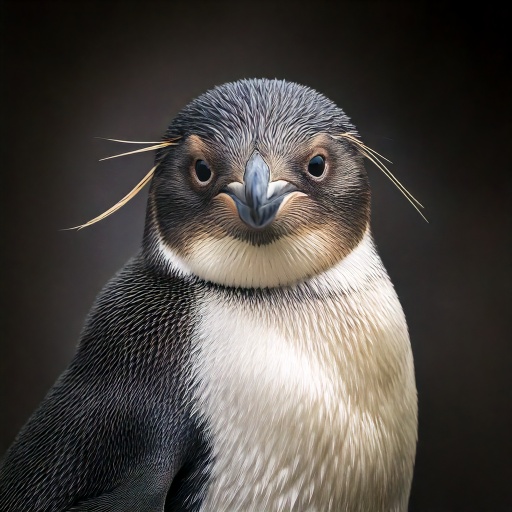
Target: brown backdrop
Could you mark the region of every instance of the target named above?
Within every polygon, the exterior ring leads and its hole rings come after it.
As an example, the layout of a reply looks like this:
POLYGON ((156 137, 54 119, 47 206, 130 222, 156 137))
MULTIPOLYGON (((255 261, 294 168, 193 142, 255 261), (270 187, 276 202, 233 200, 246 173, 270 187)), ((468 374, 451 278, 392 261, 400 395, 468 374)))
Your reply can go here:
POLYGON ((380 251, 398 291, 408 319, 415 356, 420 408, 420 438, 411 505, 413 511, 511 510, 512 360, 510 310, 510 223, 511 51, 505 12, 487 2, 477 8, 431 3, 310 2, 287 4, 186 3, 71 2, 2 3, 2 196, 3 216, 1 405, 2 453, 73 355, 83 319, 100 287, 139 247, 144 220, 145 192, 108 220, 81 232, 59 231, 94 217, 123 196, 151 168, 151 154, 98 163, 97 159, 125 148, 93 138, 98 136, 140 140, 157 140, 178 110, 195 96, 214 85, 244 77, 279 77, 310 85, 335 100, 353 119, 367 143, 394 161, 393 171, 426 206, 427 225, 381 173, 368 164, 373 190, 373 229, 380 251))

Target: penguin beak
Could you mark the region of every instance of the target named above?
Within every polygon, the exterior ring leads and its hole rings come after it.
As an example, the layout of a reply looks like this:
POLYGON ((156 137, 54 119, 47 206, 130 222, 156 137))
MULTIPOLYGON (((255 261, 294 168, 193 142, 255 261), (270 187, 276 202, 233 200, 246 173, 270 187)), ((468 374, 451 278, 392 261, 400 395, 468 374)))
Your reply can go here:
POLYGON ((273 221, 285 198, 290 194, 297 191, 296 187, 287 181, 281 180, 270 182, 270 170, 258 151, 254 151, 246 165, 243 183, 235 182, 229 184, 221 192, 230 196, 235 203, 241 220, 250 227, 256 229, 263 229, 273 221))

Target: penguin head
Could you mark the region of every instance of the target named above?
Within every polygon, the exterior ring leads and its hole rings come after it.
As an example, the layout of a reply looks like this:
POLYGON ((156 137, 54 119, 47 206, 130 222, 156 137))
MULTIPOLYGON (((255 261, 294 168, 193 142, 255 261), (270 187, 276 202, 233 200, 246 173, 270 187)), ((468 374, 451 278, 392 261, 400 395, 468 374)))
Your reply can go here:
POLYGON ((338 134, 356 132, 344 112, 328 99, 310 88, 285 81, 259 79, 238 81, 217 87, 196 98, 179 113, 168 128, 165 139, 179 139, 179 144, 157 154, 158 165, 150 188, 145 240, 146 250, 151 248, 184 272, 221 285, 246 288, 289 286, 325 271, 347 256, 359 243, 368 229, 370 212, 370 189, 361 154, 338 134))

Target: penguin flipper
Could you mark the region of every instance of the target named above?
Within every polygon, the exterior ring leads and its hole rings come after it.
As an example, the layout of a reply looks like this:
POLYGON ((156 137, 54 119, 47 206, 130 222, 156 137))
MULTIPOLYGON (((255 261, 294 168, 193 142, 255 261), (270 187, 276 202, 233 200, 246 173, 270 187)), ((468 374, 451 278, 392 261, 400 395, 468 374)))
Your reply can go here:
POLYGON ((6 455, 0 468, 0 510, 7 512, 26 510, 37 512, 76 510, 161 512, 165 503, 166 493, 179 466, 179 460, 184 449, 181 443, 169 431, 173 453, 162 453, 159 448, 153 448, 146 438, 154 436, 147 424, 151 411, 143 407, 141 412, 135 411, 119 400, 112 401, 106 390, 89 393, 75 382, 74 372, 70 371, 58 382, 24 428, 6 455))
POLYGON ((80 510, 124 510, 150 512, 163 509, 166 497, 164 481, 168 489, 186 457, 194 430, 185 398, 188 349, 186 334, 178 328, 187 320, 190 308, 179 282, 170 281, 164 285, 135 258, 103 289, 88 318, 75 357, 19 434, 0 464, 0 511, 5 512, 64 512, 75 506, 80 510))
POLYGON ((119 486, 111 491, 94 498, 82 501, 70 508, 67 512, 160 512, 164 510, 165 502, 171 478, 169 474, 162 472, 153 472, 150 470, 144 470, 139 474, 127 479, 119 486))

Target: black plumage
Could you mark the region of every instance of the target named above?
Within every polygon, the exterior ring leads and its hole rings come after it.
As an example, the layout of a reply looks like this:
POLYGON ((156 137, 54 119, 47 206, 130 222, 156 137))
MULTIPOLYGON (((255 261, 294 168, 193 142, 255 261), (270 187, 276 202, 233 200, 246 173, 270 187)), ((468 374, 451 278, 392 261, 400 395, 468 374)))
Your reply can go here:
POLYGON ((190 388, 194 384, 189 370, 191 317, 194 313, 194 291, 199 285, 195 279, 180 279, 173 275, 157 274, 140 256, 135 258, 104 287, 87 319, 76 356, 20 433, 5 457, 0 477, 0 510, 5 511, 109 510, 124 511, 161 510, 174 478, 180 472, 165 510, 196 510, 201 497, 201 473, 207 465, 208 448, 197 422, 191 415, 190 388), (194 479, 195 495, 183 490, 191 487, 188 479, 194 479))

